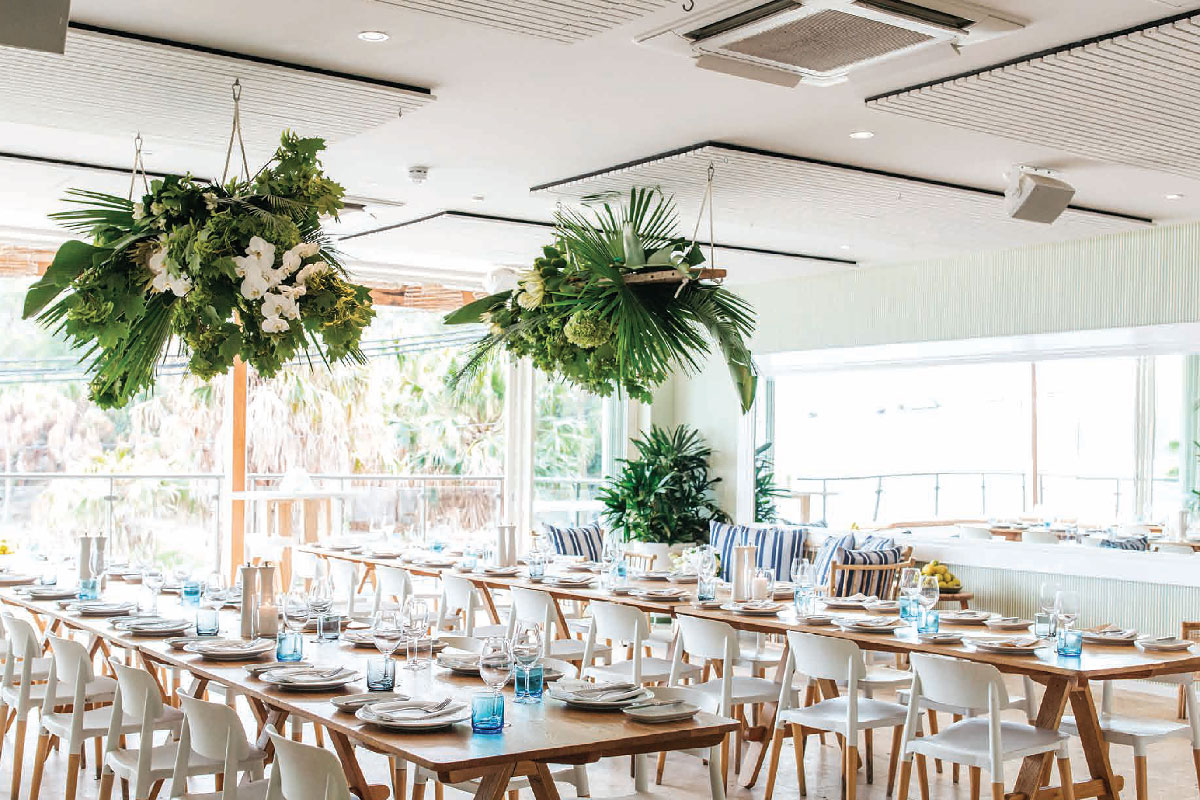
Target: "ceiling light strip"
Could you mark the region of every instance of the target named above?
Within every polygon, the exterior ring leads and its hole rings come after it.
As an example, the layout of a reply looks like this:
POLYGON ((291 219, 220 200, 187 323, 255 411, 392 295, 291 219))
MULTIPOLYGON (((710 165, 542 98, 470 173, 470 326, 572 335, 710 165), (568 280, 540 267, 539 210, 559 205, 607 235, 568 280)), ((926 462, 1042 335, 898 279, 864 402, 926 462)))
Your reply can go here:
POLYGON ((503 0, 492 2, 485 0, 378 0, 384 3, 475 24, 567 43, 591 37, 655 11, 666 5, 668 0, 624 0, 620 3, 603 0, 530 0, 526 2, 503 0))

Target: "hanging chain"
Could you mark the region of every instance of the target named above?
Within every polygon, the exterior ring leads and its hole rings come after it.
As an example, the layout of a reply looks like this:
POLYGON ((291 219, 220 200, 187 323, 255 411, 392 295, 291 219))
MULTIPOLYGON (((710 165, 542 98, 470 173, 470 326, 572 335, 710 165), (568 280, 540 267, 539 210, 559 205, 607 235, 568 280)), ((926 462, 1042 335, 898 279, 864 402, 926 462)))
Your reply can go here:
POLYGON ((224 169, 222 175, 221 183, 224 184, 228 178, 228 173, 235 137, 239 146, 244 173, 248 181, 251 177, 249 170, 240 121, 240 98, 242 90, 240 79, 235 79, 232 85, 233 113, 231 135, 228 143, 224 169))
POLYGON ((144 193, 149 194, 150 190, 143 160, 143 140, 139 131, 134 139, 135 151, 131 174, 131 181, 128 195, 128 199, 132 201, 134 191, 137 178, 140 172, 143 181, 144 193))

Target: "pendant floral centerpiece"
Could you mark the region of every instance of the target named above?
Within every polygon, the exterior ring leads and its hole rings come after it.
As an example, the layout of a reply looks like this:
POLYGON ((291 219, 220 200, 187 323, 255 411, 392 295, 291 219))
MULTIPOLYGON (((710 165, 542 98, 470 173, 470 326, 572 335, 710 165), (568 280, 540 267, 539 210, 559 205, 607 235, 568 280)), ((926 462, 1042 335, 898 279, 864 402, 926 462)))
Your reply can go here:
POLYGON ((183 175, 154 181, 140 202, 98 192, 70 189, 68 199, 86 207, 52 215, 71 230, 89 235, 91 243, 75 240, 63 243, 43 277, 27 293, 23 314, 63 335, 90 360, 90 397, 102 407, 122 407, 138 392, 153 386, 155 368, 166 355, 174 336, 185 346, 190 372, 205 380, 228 371, 238 356, 269 378, 292 359, 315 351, 324 363, 365 360, 359 348, 362 332, 374 316, 368 289, 350 282, 319 227, 322 216, 335 216, 342 206, 343 188, 325 176, 317 156, 325 142, 285 132, 272 160, 253 177, 216 184, 183 175))
POLYGON ((650 189, 632 189, 627 203, 616 209, 607 203, 589 213, 563 209, 556 214, 556 240, 532 266, 518 275, 516 287, 471 302, 445 317, 448 324, 485 323, 489 331, 476 345, 459 378, 475 373, 500 347, 518 357, 529 357, 538 368, 602 397, 620 392, 649 403, 653 391, 676 369, 696 373, 715 342, 731 371, 743 413, 753 404, 757 377, 745 339, 754 331, 752 309, 746 301, 709 278, 724 272, 700 269, 706 259, 697 243, 678 235, 678 221, 673 201, 650 189))

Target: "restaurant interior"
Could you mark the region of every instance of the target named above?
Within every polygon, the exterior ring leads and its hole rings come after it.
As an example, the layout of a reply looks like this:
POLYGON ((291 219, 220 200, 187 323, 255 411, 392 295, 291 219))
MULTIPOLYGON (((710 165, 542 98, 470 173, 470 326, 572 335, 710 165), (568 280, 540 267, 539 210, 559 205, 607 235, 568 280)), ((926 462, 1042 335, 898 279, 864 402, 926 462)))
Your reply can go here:
POLYGON ((1200 797, 1200 30, 1200 0, 211 0, 0 0, 0 393, 0 793, 15 800, 452 800, 667 799, 1051 800, 1200 797))

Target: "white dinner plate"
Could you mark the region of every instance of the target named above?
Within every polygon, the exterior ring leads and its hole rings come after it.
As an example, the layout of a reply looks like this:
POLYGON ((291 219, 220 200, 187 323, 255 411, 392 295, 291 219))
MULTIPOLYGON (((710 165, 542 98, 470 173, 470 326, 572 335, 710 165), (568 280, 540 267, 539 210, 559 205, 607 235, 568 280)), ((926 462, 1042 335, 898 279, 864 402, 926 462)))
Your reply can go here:
POLYGON ((192 622, 188 620, 176 619, 168 620, 160 619, 158 620, 136 620, 123 624, 118 623, 114 627, 127 632, 136 637, 158 637, 177 636, 183 634, 192 627, 192 622))
POLYGON ((1044 642, 1027 638, 1013 639, 999 638, 995 639, 972 639, 968 641, 976 649, 984 652, 1013 655, 1032 655, 1039 649, 1047 646, 1044 642))
POLYGON ((798 624, 814 626, 818 626, 831 625, 835 619, 830 615, 824 614, 810 614, 806 615, 798 615, 797 620, 798 624))
POLYGON ((357 670, 341 667, 339 672, 329 675, 333 667, 304 667, 282 666, 275 670, 267 670, 257 676, 261 681, 287 691, 326 691, 339 689, 347 684, 359 680, 363 674, 357 670))
POLYGON ((621 710, 628 706, 650 699, 654 696, 649 689, 641 688, 629 690, 627 694, 618 699, 598 699, 604 696, 599 694, 597 699, 577 696, 571 693, 582 689, 599 689, 600 685, 574 680, 561 681, 547 690, 547 695, 564 703, 571 707, 588 710, 621 710))
POLYGON ((0 574, 0 587, 6 587, 32 584, 38 579, 33 575, 10 574, 0 574))
POLYGON ((276 643, 270 640, 255 640, 251 641, 222 639, 211 639, 207 637, 198 637, 198 639, 187 644, 182 648, 187 652, 195 653, 206 659, 221 661, 247 661, 256 659, 275 651, 276 643))
POLYGON ((98 602, 88 601, 77 604, 74 609, 79 615, 97 617, 122 616, 135 612, 137 608, 137 603, 98 602))
POLYGON ((984 625, 993 618, 993 615, 987 612, 967 610, 953 612, 941 612, 940 619, 942 623, 956 625, 984 625))
POLYGON ((1147 651, 1170 652, 1178 652, 1189 650, 1194 642, 1187 640, 1176 639, 1166 640, 1142 639, 1135 642, 1140 649, 1147 651))
POLYGON ((680 702, 669 705, 647 705, 627 707, 622 709, 623 714, 639 722, 651 724, 656 724, 680 721, 692 718, 700 711, 700 707, 684 702, 680 702))
POLYGON ((66 588, 50 587, 32 587, 22 593, 32 600, 41 601, 46 601, 66 599, 76 597, 79 590, 75 587, 66 588))
POLYGON ((1082 631, 1082 638, 1085 643, 1116 646, 1133 645, 1138 641, 1137 631, 1133 629, 1099 632, 1095 631, 1082 631))
MULTIPOLYGON (((411 732, 442 730, 450 726, 471 719, 470 707, 464 703, 454 703, 436 714, 408 719, 382 719, 372 708, 376 705, 386 705, 372 703, 358 709, 355 713, 356 718, 387 730, 411 732)), ((396 707, 410 704, 414 707, 427 706, 432 701, 426 700, 413 700, 409 701, 395 701, 396 707)), ((392 703, 387 703, 386 707, 393 708, 392 703)))
POLYGON ((1032 623, 1032 620, 1024 619, 1016 619, 997 617, 985 621, 984 624, 990 629, 997 630, 1016 631, 1027 630, 1032 623))
POLYGON ((869 598, 859 596, 857 597, 847 597, 841 598, 829 597, 821 599, 821 603, 828 608, 841 609, 847 609, 864 608, 869 598))
POLYGON ((785 604, 772 602, 764 604, 742 603, 725 603, 719 607, 723 610, 731 611, 737 614, 749 616, 769 616, 776 615, 786 607, 785 604))
POLYGON ((330 702, 340 711, 353 713, 367 704, 385 702, 410 700, 409 696, 391 691, 373 691, 369 692, 346 695, 331 698, 330 702))

